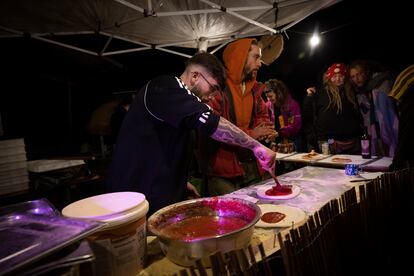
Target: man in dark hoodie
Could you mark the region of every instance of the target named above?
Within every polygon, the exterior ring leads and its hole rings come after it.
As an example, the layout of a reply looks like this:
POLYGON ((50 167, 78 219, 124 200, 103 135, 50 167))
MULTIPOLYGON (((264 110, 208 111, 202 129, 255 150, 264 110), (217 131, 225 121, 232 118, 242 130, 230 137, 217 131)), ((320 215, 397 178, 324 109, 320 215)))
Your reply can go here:
MULTIPOLYGON (((230 43, 223 52, 223 59, 226 69, 227 76, 225 89, 210 100, 209 105, 218 113, 233 123, 253 138, 260 141, 269 141, 275 138, 277 134, 274 129, 274 125, 270 120, 266 106, 261 95, 265 86, 256 81, 257 72, 261 66, 261 47, 255 39, 245 38, 230 43)), ((210 139, 209 141, 202 140, 199 147, 201 154, 199 160, 202 170, 207 178, 208 191, 210 196, 225 194, 262 180, 263 171, 257 165, 257 159, 251 153, 240 147, 223 144, 210 139)))
POLYGON ((221 62, 213 55, 206 53, 198 53, 186 61, 186 67, 180 77, 165 75, 154 78, 141 88, 131 105, 120 129, 107 180, 107 188, 109 192, 132 191, 143 193, 149 201, 149 215, 163 207, 187 199, 195 189, 187 182, 189 164, 192 156, 194 144, 192 130, 198 130, 204 135, 208 136, 217 141, 246 148, 252 151, 264 169, 268 170, 274 166, 275 153, 250 137, 227 120, 213 113, 210 107, 204 102, 218 90, 224 86, 225 72, 221 62))

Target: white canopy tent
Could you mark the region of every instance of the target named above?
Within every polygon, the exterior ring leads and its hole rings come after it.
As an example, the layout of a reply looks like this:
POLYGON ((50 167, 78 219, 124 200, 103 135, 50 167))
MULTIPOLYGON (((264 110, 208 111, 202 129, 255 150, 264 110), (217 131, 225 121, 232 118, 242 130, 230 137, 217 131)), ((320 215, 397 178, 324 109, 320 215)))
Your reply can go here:
POLYGON ((188 57, 188 51, 181 51, 176 49, 192 48, 207 51, 213 53, 231 41, 238 38, 282 33, 311 14, 341 0, 181 0, 21 0, 1 0, 0 5, 0 38, 28 36, 35 39, 69 48, 96 56, 108 56, 145 50, 154 49, 188 57))

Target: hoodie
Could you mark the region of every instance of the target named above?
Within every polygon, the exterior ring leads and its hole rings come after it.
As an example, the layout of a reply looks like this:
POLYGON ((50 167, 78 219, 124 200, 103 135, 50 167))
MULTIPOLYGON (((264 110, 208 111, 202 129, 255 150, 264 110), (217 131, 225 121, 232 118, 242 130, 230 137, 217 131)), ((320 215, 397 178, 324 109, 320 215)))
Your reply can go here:
MULTIPOLYGON (((253 128, 264 122, 271 123, 266 107, 261 95, 264 89, 264 85, 254 80, 246 82, 245 94, 241 90, 241 84, 243 71, 251 44, 254 39, 242 39, 229 44, 223 52, 223 60, 227 70, 226 89, 222 93, 217 93, 215 97, 209 104, 215 111, 250 135, 253 128)), ((240 163, 244 159, 249 155, 253 161, 255 157, 250 150, 222 143, 209 139, 208 142, 201 140, 201 144, 199 148, 201 155, 200 162, 201 168, 206 175, 226 178, 230 178, 244 176, 245 173, 240 163)), ((264 172, 259 168, 261 174, 264 172)))
POLYGON ((233 101, 236 123, 237 126, 245 130, 249 126, 251 118, 251 112, 244 112, 247 110, 252 110, 253 104, 252 89, 256 82, 255 79, 245 83, 245 93, 242 93, 241 86, 244 67, 253 39, 245 38, 233 42, 227 46, 223 53, 223 59, 227 75, 226 84, 231 93, 233 101))

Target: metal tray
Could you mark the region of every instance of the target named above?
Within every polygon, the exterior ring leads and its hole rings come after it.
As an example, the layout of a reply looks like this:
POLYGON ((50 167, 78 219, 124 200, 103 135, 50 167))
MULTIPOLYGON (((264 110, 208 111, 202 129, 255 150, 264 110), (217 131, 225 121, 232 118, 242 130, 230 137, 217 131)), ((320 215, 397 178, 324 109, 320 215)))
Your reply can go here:
POLYGON ((52 216, 38 215, 27 212, 18 213, 14 212, 0 217, 0 240, 2 243, 0 249, 0 266, 1 268, 0 275, 8 274, 13 271, 38 260, 68 245, 78 241, 105 226, 100 222, 72 219, 60 216, 52 216))
POLYGON ((25 214, 34 214, 38 215, 57 216, 61 215, 59 211, 45 198, 35 200, 23 202, 5 206, 0 208, 0 217, 14 213, 25 214))

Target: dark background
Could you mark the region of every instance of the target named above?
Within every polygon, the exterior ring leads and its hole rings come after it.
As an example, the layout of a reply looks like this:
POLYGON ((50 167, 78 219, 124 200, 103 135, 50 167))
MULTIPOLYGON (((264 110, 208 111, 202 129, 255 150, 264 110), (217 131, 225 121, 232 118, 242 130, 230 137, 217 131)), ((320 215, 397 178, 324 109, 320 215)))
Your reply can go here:
MULTIPOLYGON (((1 69, 0 98, 0 112, 3 124, 3 139, 25 137, 29 159, 79 152, 80 146, 87 138, 85 128, 92 113, 99 105, 112 99, 114 92, 137 89, 154 76, 162 74, 171 74, 179 76, 184 68, 185 58, 156 50, 146 51, 120 55, 109 58, 100 58, 27 38, 0 39, 0 65, 1 69)), ((408 1, 392 1, 388 3, 376 1, 352 0, 345 0, 314 14, 289 29, 284 36, 285 42, 284 50, 279 58, 269 66, 263 66, 259 72, 258 81, 265 81, 270 78, 278 78, 286 82, 295 98, 301 102, 307 87, 316 84, 322 72, 333 62, 343 62, 348 63, 355 59, 371 59, 379 62, 390 70, 396 73, 413 63, 412 20, 408 1), (321 45, 311 51, 307 41, 315 29, 322 33, 321 45)), ((188 49, 188 54, 193 54, 196 50, 188 49)), ((221 58, 221 51, 215 54, 221 58)))

